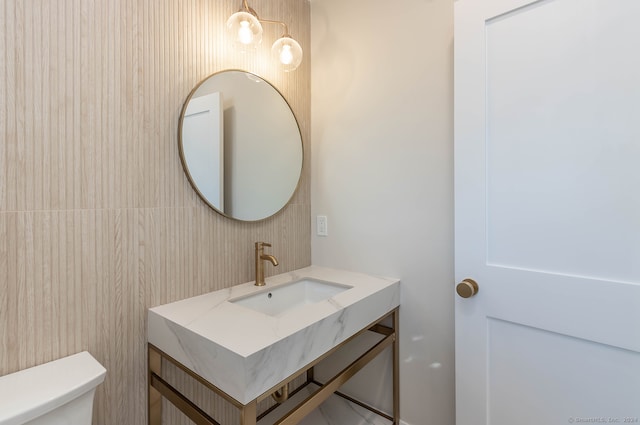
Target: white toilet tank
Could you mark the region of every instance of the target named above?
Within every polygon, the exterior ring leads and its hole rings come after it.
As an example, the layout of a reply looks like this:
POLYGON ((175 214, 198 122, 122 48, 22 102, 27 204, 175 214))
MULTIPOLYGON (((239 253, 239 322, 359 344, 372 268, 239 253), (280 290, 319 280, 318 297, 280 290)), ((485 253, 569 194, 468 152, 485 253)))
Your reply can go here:
POLYGON ((92 420, 93 400, 96 387, 104 381, 107 370, 86 351, 74 355, 0 377, 0 425, 90 425, 92 420))

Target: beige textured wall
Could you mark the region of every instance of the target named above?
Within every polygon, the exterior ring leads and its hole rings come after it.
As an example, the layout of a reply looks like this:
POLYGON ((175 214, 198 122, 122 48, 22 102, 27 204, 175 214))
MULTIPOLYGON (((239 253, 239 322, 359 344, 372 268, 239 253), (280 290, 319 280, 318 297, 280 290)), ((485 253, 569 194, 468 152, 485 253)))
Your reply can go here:
MULTIPOLYGON (((141 425, 145 423, 146 379, 146 308, 251 280, 254 240, 270 241, 281 264, 277 270, 266 268, 269 275, 310 265, 310 229, 309 160, 310 76, 308 54, 299 70, 287 74, 275 69, 269 55, 270 43, 279 36, 279 27, 266 27, 263 47, 253 54, 236 54, 224 39, 224 20, 240 6, 240 0, 1 0, 0 5, 0 375, 87 349, 108 369, 106 382, 97 391, 94 424, 141 425), (178 154, 176 134, 181 106, 193 86, 207 75, 226 68, 242 68, 258 74, 274 84, 289 101, 299 121, 306 148, 303 181, 291 204, 275 217, 259 223, 238 223, 217 215, 199 200, 183 173, 178 154)), ((271 0, 252 4, 262 17, 286 20, 294 37, 309 51, 309 2, 297 0, 271 0)), ((164 423, 187 423, 176 414, 164 423)))

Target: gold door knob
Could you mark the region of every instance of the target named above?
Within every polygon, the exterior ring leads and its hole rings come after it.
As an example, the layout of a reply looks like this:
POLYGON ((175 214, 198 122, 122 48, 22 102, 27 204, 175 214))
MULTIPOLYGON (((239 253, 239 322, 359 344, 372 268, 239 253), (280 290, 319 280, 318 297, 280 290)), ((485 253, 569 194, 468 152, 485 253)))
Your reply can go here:
POLYGON ((456 286, 456 290, 459 296, 463 298, 469 298, 477 294, 479 290, 479 286, 478 286, 477 282, 470 278, 466 278, 456 286))

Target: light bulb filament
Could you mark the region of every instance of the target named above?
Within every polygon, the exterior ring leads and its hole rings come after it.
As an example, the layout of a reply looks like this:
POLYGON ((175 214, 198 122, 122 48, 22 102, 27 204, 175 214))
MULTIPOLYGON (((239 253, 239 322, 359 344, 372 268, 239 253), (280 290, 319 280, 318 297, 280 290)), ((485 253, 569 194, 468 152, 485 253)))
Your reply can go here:
POLYGON ((238 41, 243 44, 248 45, 252 43, 253 39, 253 33, 250 27, 250 23, 246 20, 240 21, 240 26, 238 30, 238 41))
POLYGON ((280 54, 280 62, 283 64, 288 65, 292 63, 293 59, 293 54, 290 45, 285 44, 284 46, 283 44, 280 54))

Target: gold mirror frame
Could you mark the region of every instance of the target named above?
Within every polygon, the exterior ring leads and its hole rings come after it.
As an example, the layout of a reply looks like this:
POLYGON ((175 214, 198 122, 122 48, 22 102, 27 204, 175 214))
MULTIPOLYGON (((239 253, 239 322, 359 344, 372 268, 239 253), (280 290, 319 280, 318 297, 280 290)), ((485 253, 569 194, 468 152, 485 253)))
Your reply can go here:
MULTIPOLYGON (((302 175, 304 160, 304 149, 300 127, 291 107, 280 91, 268 81, 252 73, 236 69, 229 69, 212 74, 198 83, 188 96, 182 108, 178 129, 178 148, 183 168, 189 182, 200 198, 216 212, 230 219, 247 222, 262 221, 277 214, 288 205, 298 189, 302 175), (193 164, 202 161, 199 154, 185 147, 185 128, 185 116, 190 117, 187 112, 194 99, 209 95, 214 88, 220 88, 221 105, 222 127, 229 128, 224 122, 232 122, 233 131, 221 137, 220 143, 224 146, 223 163, 235 164, 231 168, 250 170, 234 178, 220 173, 222 199, 222 207, 205 194, 206 190, 196 170, 205 168, 193 164), (225 206, 224 197, 249 205, 254 202, 258 210, 255 214, 244 204, 240 214, 225 206), (246 193, 224 190, 232 180, 236 180, 246 193), (268 106, 261 104, 259 108, 255 107, 255 98, 269 95, 268 106), (255 135, 239 141, 235 139, 235 133, 248 132, 255 135), (287 135, 276 140, 261 137, 270 133, 287 135), (286 182, 278 181, 279 174, 285 174, 286 182), (225 152, 235 150, 242 151, 236 156, 225 152), (239 101, 229 92, 245 97, 239 101), (247 166, 241 156, 251 157, 247 166), (244 88, 243 77, 251 83, 244 88), (241 116, 248 110, 252 112, 252 116, 241 116), (254 95, 252 84, 258 84, 254 95), (267 203, 271 198, 276 198, 272 204, 267 203), (260 144, 253 140, 247 139, 260 139, 260 144), (233 80, 235 85, 226 86, 233 80)), ((223 169, 230 168, 220 165, 223 169)))

